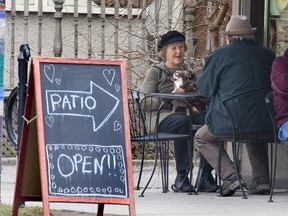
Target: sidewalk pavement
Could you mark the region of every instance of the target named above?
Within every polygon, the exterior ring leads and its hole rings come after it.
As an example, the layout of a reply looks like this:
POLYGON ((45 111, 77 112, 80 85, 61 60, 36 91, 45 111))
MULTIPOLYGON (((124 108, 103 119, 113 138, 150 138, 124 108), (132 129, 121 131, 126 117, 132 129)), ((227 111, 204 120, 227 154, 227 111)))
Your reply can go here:
MULTIPOLYGON (((234 196, 228 197, 220 197, 215 193, 207 193, 203 192, 196 195, 189 195, 186 193, 174 193, 172 190, 167 193, 162 193, 161 186, 161 177, 158 170, 157 170, 149 188, 145 192, 144 197, 139 197, 141 191, 135 190, 135 200, 136 216, 158 216, 162 215, 169 216, 195 215, 236 216, 240 215, 251 216, 259 215, 264 216, 272 215, 283 216, 288 214, 288 192, 278 190, 273 197, 274 202, 268 202, 269 196, 265 195, 248 195, 248 199, 242 199, 240 190, 234 196)), ((2 163, 3 167, 1 175, 1 204, 13 204, 13 199, 16 176, 16 160, 3 158, 2 163)), ((50 209, 62 209, 85 212, 97 214, 97 204, 61 203, 50 203, 50 209)), ((128 206, 126 205, 118 205, 106 204, 104 207, 104 215, 114 215, 120 216, 129 215, 128 206)), ((152 167, 148 164, 144 169, 142 185, 143 187, 150 175, 152 167)), ((170 175, 169 184, 171 185, 175 177, 174 165, 173 161, 170 166, 170 175)), ((139 168, 135 162, 133 167, 134 173, 134 183, 136 186, 139 168)), ((26 206, 41 206, 43 202, 26 202, 26 206)), ((195 167, 193 173, 194 179, 196 178, 198 167, 195 167)))

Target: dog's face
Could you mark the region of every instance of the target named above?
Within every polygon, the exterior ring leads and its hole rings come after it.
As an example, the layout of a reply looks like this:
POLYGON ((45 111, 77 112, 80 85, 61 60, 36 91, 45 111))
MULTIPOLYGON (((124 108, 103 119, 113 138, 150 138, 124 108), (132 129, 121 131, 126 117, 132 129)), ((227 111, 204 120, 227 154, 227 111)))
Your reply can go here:
POLYGON ((175 88, 180 88, 180 87, 183 83, 183 77, 180 71, 176 71, 175 73, 174 71, 172 78, 171 78, 174 83, 175 88))
POLYGON ((178 70, 180 71, 175 71, 172 77, 171 78, 174 83, 174 89, 180 88, 184 89, 185 92, 198 92, 197 88, 196 87, 195 82, 190 79, 191 75, 192 74, 188 71, 182 71, 178 70))
POLYGON ((188 71, 183 71, 177 70, 179 71, 175 71, 172 76, 171 78, 174 83, 175 88, 180 88, 186 80, 189 80, 189 77, 190 75, 188 71))

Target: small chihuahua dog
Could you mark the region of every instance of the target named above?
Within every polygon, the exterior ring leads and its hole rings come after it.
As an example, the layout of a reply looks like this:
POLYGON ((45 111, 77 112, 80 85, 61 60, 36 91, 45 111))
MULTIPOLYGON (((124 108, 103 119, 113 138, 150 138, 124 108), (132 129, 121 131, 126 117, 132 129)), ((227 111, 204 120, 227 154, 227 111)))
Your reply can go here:
POLYGON ((188 71, 182 71, 178 70, 173 73, 172 78, 171 78, 174 83, 174 89, 179 88, 181 88, 185 90, 185 92, 198 92, 198 91, 195 84, 191 79, 190 81, 191 73, 188 71))
MULTIPOLYGON (((192 74, 188 71, 182 71, 178 70, 174 72, 172 77, 171 78, 174 83, 174 91, 173 91, 174 93, 176 89, 180 88, 184 90, 184 92, 198 92, 195 82, 190 79, 191 75, 192 74)), ((187 106, 185 103, 181 103, 180 101, 176 100, 175 100, 172 102, 173 106, 172 112, 176 112, 177 108, 180 107, 186 107, 186 113, 189 114, 187 106)), ((202 108, 201 110, 198 106, 196 108, 194 104, 193 104, 188 101, 188 102, 192 107, 193 114, 195 112, 202 112, 202 108)))

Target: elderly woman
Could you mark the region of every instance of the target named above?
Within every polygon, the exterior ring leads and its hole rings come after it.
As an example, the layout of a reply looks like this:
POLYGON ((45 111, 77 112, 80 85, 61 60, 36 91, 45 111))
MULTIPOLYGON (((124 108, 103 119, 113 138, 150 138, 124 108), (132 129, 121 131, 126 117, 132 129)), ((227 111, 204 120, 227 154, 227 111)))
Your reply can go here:
MULTIPOLYGON (((184 62, 184 56, 186 51, 185 36, 177 31, 169 31, 161 37, 158 47, 159 55, 163 60, 161 63, 151 66, 147 72, 140 91, 147 94, 156 92, 158 93, 183 92, 183 89, 179 88, 174 91, 174 84, 171 78, 173 74, 176 70, 187 70, 187 66, 184 62)), ((174 149, 177 174, 175 181, 171 188, 176 192, 188 192, 190 186, 193 191, 193 187, 189 182, 188 174, 189 168, 189 148, 187 140, 174 141, 174 149)), ((182 112, 173 112, 170 109, 169 111, 161 113, 160 120, 159 131, 163 132, 185 134, 189 133, 190 129, 190 117, 182 112)), ((205 159, 204 164, 203 175, 198 191, 214 192, 217 191, 218 187, 211 173, 213 169, 205 159)), ((202 124, 203 114, 197 114, 192 116, 193 122, 195 124, 202 124)))

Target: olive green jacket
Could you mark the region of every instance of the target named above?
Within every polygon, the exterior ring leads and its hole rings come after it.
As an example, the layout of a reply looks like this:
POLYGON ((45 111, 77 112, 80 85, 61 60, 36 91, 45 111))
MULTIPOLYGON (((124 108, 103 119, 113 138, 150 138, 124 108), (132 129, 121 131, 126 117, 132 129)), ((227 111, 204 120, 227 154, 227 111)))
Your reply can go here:
MULTIPOLYGON (((171 70, 166 67, 164 62, 155 65, 153 65, 148 69, 140 90, 141 92, 146 94, 155 93, 168 93, 172 92, 174 88, 174 84, 172 80, 171 79, 172 76, 174 71, 171 70)), ((158 98, 157 100, 156 98, 152 100, 152 106, 151 103, 146 103, 146 107, 142 107, 150 114, 149 112, 152 112, 151 126, 146 122, 150 133, 153 133, 155 129, 157 110, 161 102, 158 98)), ((167 107, 167 108, 162 111, 159 120, 160 123, 163 119, 172 114, 172 109, 167 107)), ((186 67, 187 66, 183 65, 180 69, 185 71, 186 67)), ((149 119, 146 120, 149 121, 149 119)))

